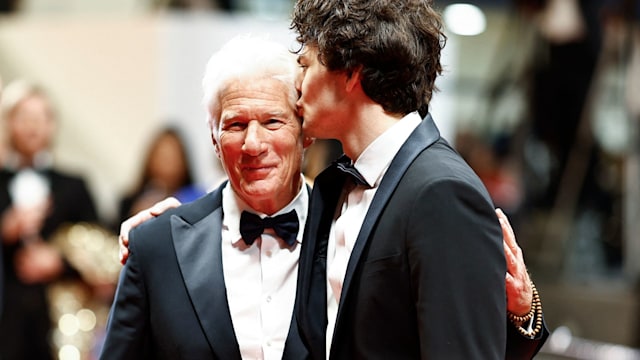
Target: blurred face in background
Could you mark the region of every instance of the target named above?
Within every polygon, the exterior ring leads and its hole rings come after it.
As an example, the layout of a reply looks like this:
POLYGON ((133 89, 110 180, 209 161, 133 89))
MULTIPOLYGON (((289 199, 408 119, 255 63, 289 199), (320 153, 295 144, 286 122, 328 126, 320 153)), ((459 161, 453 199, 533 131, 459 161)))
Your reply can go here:
POLYGON ((55 130, 55 123, 53 113, 49 101, 42 96, 37 94, 32 94, 18 103, 12 111, 8 113, 6 121, 8 138, 12 148, 26 158, 31 158, 39 152, 48 149, 51 143, 51 139, 55 130))
POLYGON ((155 143, 149 160, 148 169, 150 180, 156 183, 156 185, 164 188, 170 191, 175 191, 185 184, 187 180, 187 166, 186 159, 180 139, 169 133, 165 133, 155 143))
POLYGON ((255 210, 270 215, 287 205, 297 194, 302 186, 301 169, 303 149, 311 143, 303 143, 301 123, 296 115, 294 101, 290 96, 292 85, 272 77, 267 76, 251 79, 231 80, 220 94, 220 114, 218 123, 213 131, 213 142, 234 191, 244 202, 255 210))

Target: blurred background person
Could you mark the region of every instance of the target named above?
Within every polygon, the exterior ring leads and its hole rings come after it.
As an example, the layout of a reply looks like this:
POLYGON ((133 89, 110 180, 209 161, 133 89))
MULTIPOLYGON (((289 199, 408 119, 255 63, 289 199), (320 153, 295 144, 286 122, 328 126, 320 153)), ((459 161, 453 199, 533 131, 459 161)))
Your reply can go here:
POLYGON ((615 105, 622 105, 616 98, 615 72, 624 72, 628 62, 626 53, 631 47, 621 40, 626 34, 632 0, 514 0, 511 15, 503 33, 495 62, 496 74, 489 79, 486 93, 488 109, 481 134, 460 132, 456 141, 457 149, 463 154, 485 183, 495 203, 510 214, 515 228, 523 231, 522 242, 526 253, 536 256, 539 267, 553 276, 560 274, 570 278, 616 274, 620 272, 623 256, 622 226, 624 141, 618 141, 617 149, 610 145, 618 123, 624 115, 624 109, 611 109, 615 105), (508 111, 516 119, 513 126, 500 126, 501 117, 508 111))
POLYGON ((54 166, 51 148, 56 129, 56 119, 50 100, 43 90, 25 81, 17 81, 8 85, 4 91, 0 108, 8 147, 0 174, 0 191, 1 237, 3 253, 5 292, 0 330, 0 356, 3 360, 24 359, 51 359, 50 333, 51 323, 46 291, 48 285, 59 279, 78 276, 55 247, 50 244, 49 237, 64 224, 70 222, 99 222, 92 198, 82 178, 59 171, 54 166))
POLYGON ((634 1, 552 0, 519 0, 519 8, 536 30, 537 36, 533 51, 535 56, 528 75, 529 115, 522 129, 528 134, 522 143, 525 195, 524 210, 530 218, 541 215, 547 220, 541 233, 543 239, 540 250, 541 265, 562 273, 565 277, 587 279, 620 274, 623 261, 623 222, 624 190, 623 173, 629 148, 624 145, 630 138, 619 137, 613 146, 617 124, 625 123, 629 114, 624 108, 622 88, 610 79, 629 70, 630 26, 633 22, 634 1), (612 105, 618 106, 619 110, 611 110, 612 105))
POLYGON ((608 157, 598 142, 592 140, 591 130, 584 131, 584 123, 590 121, 593 102, 598 90, 597 77, 602 75, 603 42, 605 1, 581 0, 544 0, 537 8, 532 0, 528 2, 540 35, 538 54, 540 61, 532 68, 530 101, 531 119, 530 125, 531 137, 527 146, 532 144, 542 151, 535 153, 529 151, 529 169, 540 169, 543 153, 548 165, 539 172, 530 171, 532 182, 527 182, 529 205, 534 210, 551 211, 559 207, 575 215, 576 226, 592 228, 606 247, 605 251, 611 264, 620 264, 620 232, 606 226, 615 211, 615 184, 608 183, 603 175, 607 173, 608 157), (567 197, 572 191, 576 193, 574 198, 567 197), (588 221, 592 225, 582 225, 581 221, 588 221))
POLYGON ((192 173, 189 156, 183 138, 176 127, 167 127, 160 130, 151 143, 144 161, 140 178, 134 189, 120 201, 119 210, 118 226, 123 221, 136 213, 169 196, 173 196, 184 203, 194 200, 204 194, 204 190, 195 184, 192 173))

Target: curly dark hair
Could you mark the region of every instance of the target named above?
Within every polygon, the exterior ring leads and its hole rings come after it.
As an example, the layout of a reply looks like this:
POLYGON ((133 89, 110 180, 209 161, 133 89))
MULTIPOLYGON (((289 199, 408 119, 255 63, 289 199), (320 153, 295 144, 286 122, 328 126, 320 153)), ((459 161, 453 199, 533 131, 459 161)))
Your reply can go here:
POLYGON ((440 53, 446 41, 440 14, 432 7, 432 0, 297 0, 292 17, 291 29, 297 31, 297 39, 301 44, 317 47, 319 55, 319 61, 331 71, 344 71, 349 73, 362 66, 362 86, 366 94, 390 113, 405 114, 418 109, 423 116, 428 110, 428 105, 435 87, 435 79, 442 71, 440 60, 440 53))

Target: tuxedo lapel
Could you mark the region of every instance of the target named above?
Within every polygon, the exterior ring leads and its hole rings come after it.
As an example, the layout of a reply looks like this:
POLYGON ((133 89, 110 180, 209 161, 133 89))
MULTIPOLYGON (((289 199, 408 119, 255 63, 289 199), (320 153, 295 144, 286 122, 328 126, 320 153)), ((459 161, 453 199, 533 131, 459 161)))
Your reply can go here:
POLYGON ((384 176, 368 210, 359 233, 350 257, 345 275, 337 318, 337 326, 340 319, 340 314, 344 300, 348 295, 351 285, 355 269, 360 260, 364 248, 370 237, 372 229, 377 222, 385 205, 393 193, 404 174, 415 158, 425 149, 430 146, 439 139, 440 135, 438 130, 430 115, 427 115, 406 141, 395 156, 384 176))
POLYGON ((327 250, 328 239, 332 220, 342 189, 346 176, 332 165, 316 177, 309 206, 309 215, 307 219, 299 264, 299 277, 296 302, 296 312, 300 333, 305 340, 313 359, 324 359, 326 345, 325 338, 327 322, 326 268, 327 250))
POLYGON ((239 347, 234 334, 233 327, 228 305, 222 266, 221 242, 222 208, 218 206, 214 211, 196 223, 192 224, 175 215, 171 217, 171 226, 175 250, 185 284, 201 325, 205 333, 211 348, 218 358, 225 359, 240 359, 239 347))

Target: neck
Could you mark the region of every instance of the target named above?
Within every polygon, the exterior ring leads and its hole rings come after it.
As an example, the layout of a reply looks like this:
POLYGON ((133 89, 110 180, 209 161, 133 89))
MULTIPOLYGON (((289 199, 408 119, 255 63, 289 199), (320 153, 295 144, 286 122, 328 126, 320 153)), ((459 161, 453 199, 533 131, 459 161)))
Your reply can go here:
POLYGON ((377 105, 373 106, 368 106, 357 112, 357 114, 353 119, 352 126, 349 131, 345 131, 343 136, 339 140, 342 144, 343 150, 348 157, 354 161, 358 158, 367 147, 377 138, 398 122, 403 117, 402 115, 390 114, 384 111, 381 106, 377 105))

